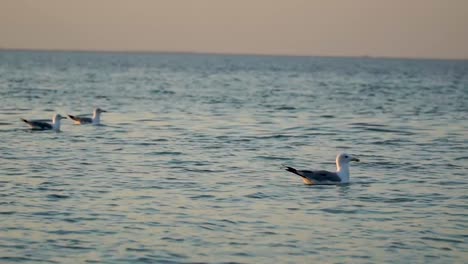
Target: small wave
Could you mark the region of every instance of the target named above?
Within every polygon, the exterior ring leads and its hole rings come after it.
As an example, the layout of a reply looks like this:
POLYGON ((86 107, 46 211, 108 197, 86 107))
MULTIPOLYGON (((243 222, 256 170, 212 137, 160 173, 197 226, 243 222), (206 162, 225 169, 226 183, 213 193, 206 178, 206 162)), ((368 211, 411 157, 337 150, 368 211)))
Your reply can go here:
POLYGON ((261 199, 269 197, 265 194, 261 192, 255 192, 257 193, 253 193, 251 194, 245 195, 245 197, 250 198, 257 199, 261 199))
POLYGON ((220 221, 225 222, 231 224, 237 224, 237 222, 227 219, 223 219, 220 221))
MULTIPOLYGON (((44 259, 34 258, 30 257, 8 256, 2 256, 4 257, 0 257, 0 260, 2 260, 10 262, 34 262, 39 263, 44 262, 44 259)), ((61 263, 59 262, 48 259, 46 262, 51 263, 61 263)))
POLYGON ((352 123, 349 125, 356 126, 371 127, 386 127, 386 125, 378 124, 369 123, 361 122, 355 122, 357 123, 352 123))
POLYGON ((357 210, 352 210, 338 209, 328 208, 324 208, 326 209, 321 209, 321 211, 334 214, 353 214, 359 211, 357 210))
POLYGON ((292 160, 292 158, 285 157, 271 156, 257 156, 255 157, 259 159, 270 160, 292 160))
POLYGON ((458 240, 450 238, 433 237, 421 237, 421 239, 428 240, 443 242, 452 243, 465 243, 464 241, 460 240, 458 240))
POLYGON ((281 107, 276 107, 275 110, 296 110, 296 109, 295 107, 287 106, 279 106, 281 107))
POLYGON ((377 141, 371 142, 372 144, 379 145, 399 145, 403 143, 409 143, 412 141, 400 138, 398 139, 392 139, 377 141))
POLYGON ((151 93, 156 94, 170 95, 174 95, 176 93, 173 91, 158 89, 154 89, 156 90, 152 90, 151 93))
POLYGON ((204 194, 205 195, 199 195, 189 197, 192 199, 205 199, 214 198, 216 197, 212 195, 208 195, 204 194))
POLYGON ((363 131, 364 130, 375 132, 392 133, 394 133, 402 135, 415 135, 415 133, 407 131, 402 130, 386 129, 382 128, 366 127, 362 127, 363 131))
POLYGON ((160 156, 167 155, 174 155, 178 156, 179 155, 183 155, 183 153, 182 152, 174 151, 154 151, 156 152, 151 152, 147 154, 160 156))
POLYGON ((206 173, 220 173, 225 172, 221 170, 217 170, 203 169, 199 169, 187 168, 186 170, 191 172, 206 173))
POLYGON ((184 238, 180 238, 166 237, 162 237, 161 240, 173 242, 182 242, 186 240, 184 238))
POLYGON ((289 138, 300 137, 304 137, 301 135, 302 136, 287 135, 283 134, 279 134, 277 135, 273 135, 257 136, 253 138, 260 139, 278 139, 289 138))
POLYGON ((71 197, 67 195, 55 194, 51 194, 46 196, 49 198, 54 199, 65 199, 71 197))
POLYGON ((16 213, 15 211, 2 211, 4 212, 0 211, 0 215, 12 215, 16 213))
POLYGON ((126 248, 126 251, 135 252, 148 252, 152 251, 152 250, 144 248, 126 248))

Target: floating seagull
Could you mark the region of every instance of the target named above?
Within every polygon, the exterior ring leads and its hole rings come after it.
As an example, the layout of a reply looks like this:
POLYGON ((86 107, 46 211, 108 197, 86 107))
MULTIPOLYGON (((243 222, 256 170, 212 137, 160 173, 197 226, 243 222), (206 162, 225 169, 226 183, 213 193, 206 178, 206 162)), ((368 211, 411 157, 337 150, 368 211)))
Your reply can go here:
POLYGON ((108 112, 99 108, 95 108, 97 109, 94 109, 92 118, 86 117, 82 117, 70 115, 68 115, 70 119, 74 120, 75 122, 75 124, 88 124, 99 125, 100 123, 100 117, 101 113, 106 112, 108 112))
POLYGON ((336 160, 336 164, 337 168, 336 172, 332 172, 323 170, 312 171, 306 170, 297 170, 291 167, 287 167, 286 171, 296 174, 302 177, 304 183, 309 185, 314 184, 329 184, 348 183, 350 175, 349 170, 349 161, 355 161, 359 162, 359 159, 350 155, 345 153, 337 154, 336 160))
POLYGON ((52 119, 52 120, 51 124, 44 120, 28 120, 21 118, 22 121, 26 123, 30 126, 32 130, 49 130, 60 131, 60 127, 61 119, 65 119, 65 117, 64 117, 59 114, 55 114, 52 119))

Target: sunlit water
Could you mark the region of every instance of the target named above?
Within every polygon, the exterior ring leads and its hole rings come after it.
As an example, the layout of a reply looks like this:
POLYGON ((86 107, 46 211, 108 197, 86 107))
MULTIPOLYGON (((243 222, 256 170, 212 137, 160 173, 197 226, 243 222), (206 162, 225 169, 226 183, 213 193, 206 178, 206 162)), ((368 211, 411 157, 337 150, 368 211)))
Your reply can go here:
POLYGON ((468 258, 468 132, 468 62, 419 60, 200 55, 37 52, 5 52, 0 52, 0 262, 103 263, 176 263, 198 262, 223 263, 466 263, 468 258), (334 156, 341 151, 356 154, 362 161, 351 165, 351 184, 342 186, 305 186, 298 177, 283 170, 283 164, 305 169, 335 169, 334 156), (36 119, 51 118, 53 114, 88 114, 97 106, 109 111, 102 116, 103 126, 76 126, 69 120, 62 120, 62 132, 30 132, 19 117, 36 119))

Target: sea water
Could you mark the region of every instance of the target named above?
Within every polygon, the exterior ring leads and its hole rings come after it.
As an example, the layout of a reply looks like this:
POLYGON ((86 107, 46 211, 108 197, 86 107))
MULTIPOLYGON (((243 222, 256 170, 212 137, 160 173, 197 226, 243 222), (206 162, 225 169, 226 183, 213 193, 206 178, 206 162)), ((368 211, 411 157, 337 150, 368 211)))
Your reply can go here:
POLYGON ((392 59, 129 53, 1 51, 0 60, 0 263, 302 263, 466 263, 468 259, 468 61, 392 59), (285 165, 301 169, 335 169, 335 155, 344 151, 358 156, 362 162, 351 164, 351 184, 307 187, 298 176, 283 171, 285 165), (54 114, 91 114, 94 107, 105 109, 99 126, 78 126, 68 119, 62 121, 61 132, 31 132, 20 119, 49 119, 54 114))

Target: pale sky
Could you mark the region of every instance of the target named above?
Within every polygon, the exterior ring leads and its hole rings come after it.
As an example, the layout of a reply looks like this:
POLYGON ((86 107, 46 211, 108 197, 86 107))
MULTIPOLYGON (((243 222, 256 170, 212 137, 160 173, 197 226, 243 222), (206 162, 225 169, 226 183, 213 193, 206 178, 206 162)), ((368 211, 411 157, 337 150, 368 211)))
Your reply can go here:
POLYGON ((126 51, 165 51, 278 54, 293 55, 357 56, 367 55, 372 56, 442 58, 468 58, 468 0, 0 0, 0 48, 31 49, 111 50, 126 51))

